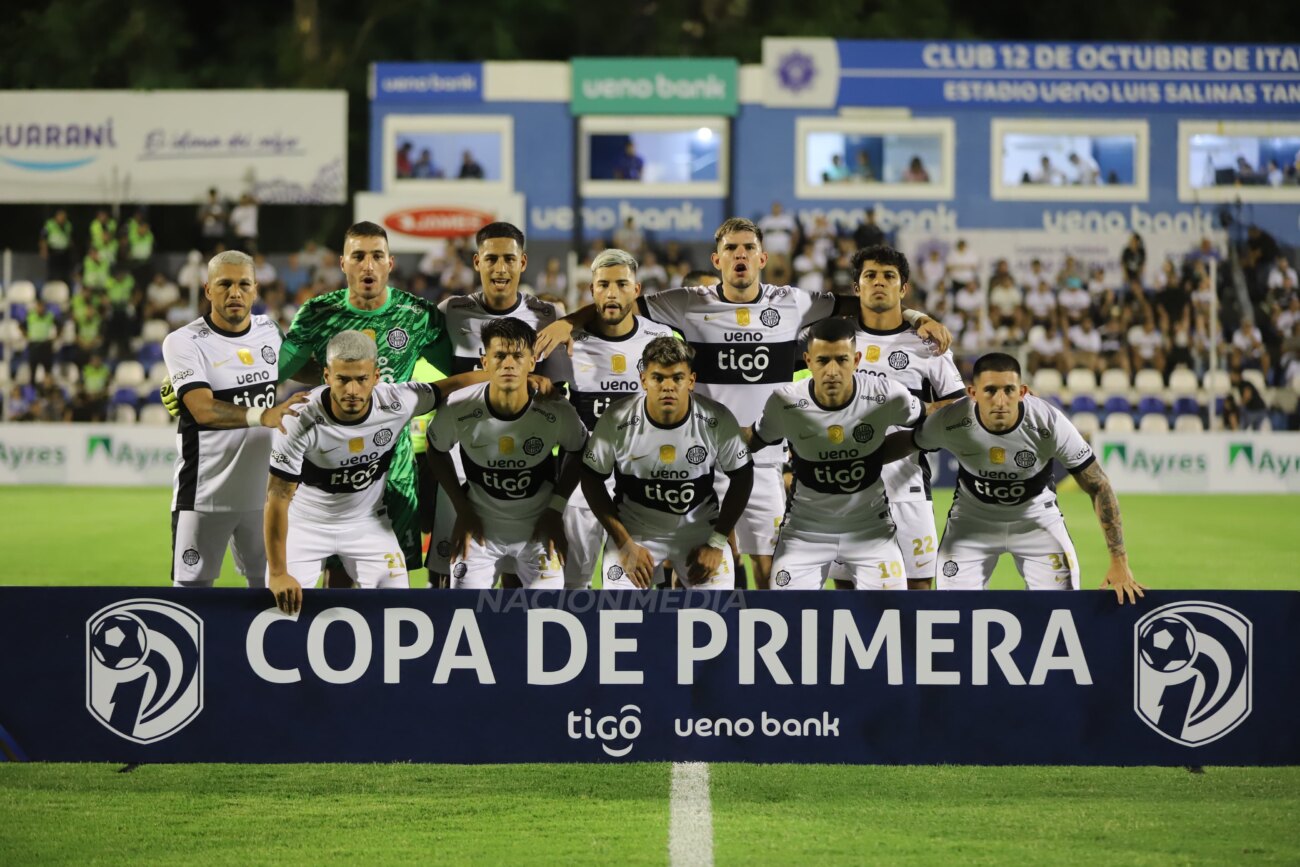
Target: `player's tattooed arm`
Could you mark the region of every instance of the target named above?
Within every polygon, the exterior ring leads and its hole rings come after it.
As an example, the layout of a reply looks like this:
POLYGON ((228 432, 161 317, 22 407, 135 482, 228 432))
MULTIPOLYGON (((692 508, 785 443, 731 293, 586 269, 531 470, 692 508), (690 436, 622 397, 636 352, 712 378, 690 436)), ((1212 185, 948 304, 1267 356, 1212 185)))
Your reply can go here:
POLYGON ((183 395, 182 400, 186 409, 197 424, 210 428, 223 429, 247 428, 247 418, 248 408, 225 401, 217 400, 209 388, 194 388, 183 395))
POLYGON ((297 370, 292 374, 289 378, 297 382, 313 386, 320 385, 323 380, 323 368, 319 362, 313 358, 308 360, 297 370))
POLYGON ((583 306, 545 327, 538 333, 534 348, 536 358, 541 359, 549 355, 556 348, 562 345, 567 346, 569 355, 572 355, 572 334, 575 329, 588 326, 595 318, 595 303, 583 306))
POLYGON ((1086 467, 1073 475, 1079 485, 1091 498, 1110 554, 1111 562, 1101 586, 1113 588, 1121 605, 1127 598, 1131 602, 1144 595, 1144 587, 1136 581, 1129 567, 1118 500, 1104 472, 1097 462, 1093 461, 1086 467))
POLYGON ((301 607, 302 595, 301 586, 297 579, 287 573, 286 543, 289 519, 288 510, 299 483, 271 474, 268 481, 266 507, 264 513, 264 540, 269 577, 268 586, 275 598, 277 606, 287 614, 296 614, 301 607))

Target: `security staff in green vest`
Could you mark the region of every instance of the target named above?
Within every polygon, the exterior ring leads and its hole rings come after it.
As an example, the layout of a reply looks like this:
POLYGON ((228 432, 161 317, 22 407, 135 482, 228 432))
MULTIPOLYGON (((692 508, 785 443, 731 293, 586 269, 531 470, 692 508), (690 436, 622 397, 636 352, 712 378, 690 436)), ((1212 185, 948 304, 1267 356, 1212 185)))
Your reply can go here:
POLYGON ((66 283, 70 282, 73 263, 72 233, 73 227, 65 209, 58 209, 52 218, 47 220, 42 229, 39 246, 41 257, 46 260, 47 269, 46 280, 60 280, 66 283))
POLYGON ((137 283, 142 285, 150 281, 154 275, 150 271, 155 239, 150 225, 142 211, 137 211, 127 225, 127 242, 130 267, 137 283))
POLYGON ((90 226, 90 248, 100 251, 101 257, 111 264, 116 258, 118 245, 117 234, 117 223, 109 214, 107 210, 101 209, 90 226))
POLYGON ((53 312, 49 310, 43 301, 38 300, 33 308, 28 311, 26 321, 23 327, 28 343, 28 361, 33 384, 43 380, 43 376, 38 378, 37 371, 39 367, 45 375, 54 371, 54 341, 59 329, 59 324, 53 312))
POLYGON ((82 268, 82 285, 86 291, 102 290, 106 287, 111 271, 111 264, 98 249, 90 248, 84 258, 82 268))
POLYGON ((131 272, 122 264, 111 269, 104 285, 109 301, 115 308, 130 305, 135 287, 135 279, 131 272))

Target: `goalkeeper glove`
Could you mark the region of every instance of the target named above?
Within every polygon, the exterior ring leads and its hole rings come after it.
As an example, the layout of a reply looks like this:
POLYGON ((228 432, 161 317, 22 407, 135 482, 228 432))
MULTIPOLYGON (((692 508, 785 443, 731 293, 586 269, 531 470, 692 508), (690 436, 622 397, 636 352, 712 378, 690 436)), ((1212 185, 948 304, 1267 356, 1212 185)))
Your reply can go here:
POLYGON ((162 381, 159 392, 163 405, 173 419, 178 417, 180 409, 180 400, 173 388, 170 378, 169 376, 162 381))

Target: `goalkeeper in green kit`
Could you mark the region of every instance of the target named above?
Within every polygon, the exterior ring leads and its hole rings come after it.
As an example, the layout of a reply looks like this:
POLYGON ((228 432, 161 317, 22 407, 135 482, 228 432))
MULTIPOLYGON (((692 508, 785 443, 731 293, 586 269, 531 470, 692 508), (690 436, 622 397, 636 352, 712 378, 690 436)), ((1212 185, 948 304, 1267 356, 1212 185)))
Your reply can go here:
MULTIPOLYGON (((358 330, 372 336, 377 344, 379 374, 382 382, 410 381, 418 360, 423 359, 439 371, 451 370, 452 347, 446 331, 444 317, 433 302, 388 286, 387 281, 394 264, 385 230, 373 222, 359 222, 350 227, 345 234, 341 265, 348 287, 310 299, 298 310, 283 343, 278 364, 279 380, 293 379, 316 386, 321 382, 321 366, 329 340, 343 330, 358 330)), ((420 518, 418 512, 418 475, 409 436, 402 436, 393 456, 385 491, 385 505, 404 554, 408 570, 423 568, 420 518)), ((170 383, 164 383, 164 394, 170 400, 170 383)), ((335 577, 329 586, 339 586, 335 577)))

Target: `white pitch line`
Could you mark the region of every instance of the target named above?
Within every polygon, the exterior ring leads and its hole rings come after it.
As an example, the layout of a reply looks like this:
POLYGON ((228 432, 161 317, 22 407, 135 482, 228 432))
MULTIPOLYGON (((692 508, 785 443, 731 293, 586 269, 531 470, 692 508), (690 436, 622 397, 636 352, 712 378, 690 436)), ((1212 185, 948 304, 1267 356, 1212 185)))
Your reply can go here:
POLYGON ((710 867, 713 863, 713 839, 709 771, 709 764, 701 762, 679 762, 673 764, 672 771, 668 843, 670 867, 710 867))

